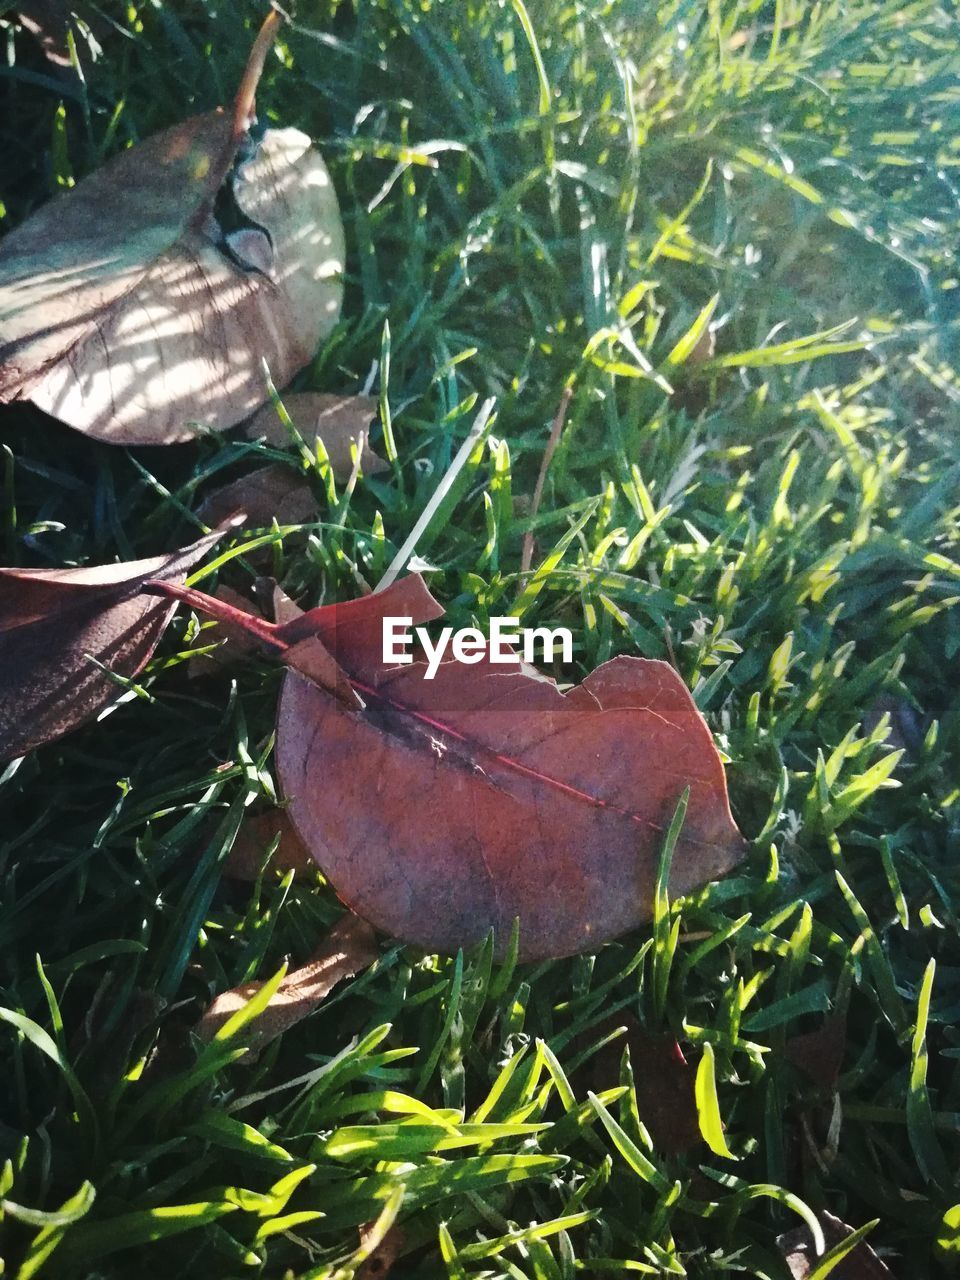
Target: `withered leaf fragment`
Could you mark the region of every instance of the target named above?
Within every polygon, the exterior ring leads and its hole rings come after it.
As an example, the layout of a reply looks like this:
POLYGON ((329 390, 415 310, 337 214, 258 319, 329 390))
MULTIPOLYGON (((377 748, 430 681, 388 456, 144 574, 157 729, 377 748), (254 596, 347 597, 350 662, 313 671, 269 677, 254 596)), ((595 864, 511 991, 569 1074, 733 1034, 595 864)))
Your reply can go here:
MULTIPOLYGON (((802 1227, 778 1237, 777 1243, 783 1255, 789 1273, 793 1280, 805 1280, 814 1272, 819 1262, 809 1228, 802 1227)), ((861 1239, 849 1253, 829 1273, 837 1280, 886 1280, 893 1275, 865 1239, 861 1239)), ((828 1212, 822 1212, 819 1216, 828 1252, 853 1234, 852 1229, 839 1218, 828 1212)))
POLYGON ((388 1229, 380 1240, 371 1247, 369 1243, 375 1236, 378 1229, 378 1222, 374 1221, 360 1226, 361 1252, 370 1251, 354 1272, 354 1280, 386 1280, 408 1243, 407 1233, 396 1223, 388 1229))
POLYGON ((784 1048, 785 1057, 824 1089, 834 1089, 841 1069, 847 1041, 847 1022, 845 1010, 830 1013, 816 1030, 795 1035, 787 1039, 784 1048))
MULTIPOLYGON (((344 396, 326 393, 302 392, 282 395, 284 408, 308 446, 313 447, 317 436, 322 440, 337 480, 348 480, 352 470, 351 444, 366 438, 371 423, 377 411, 377 400, 365 395, 344 396)), ((242 433, 249 440, 261 439, 278 448, 288 448, 292 437, 271 404, 267 403, 242 426, 242 433)), ((389 469, 388 464, 364 443, 360 456, 362 469, 365 475, 374 475, 389 469)))
POLYGON ((224 875, 237 881, 254 882, 259 874, 267 851, 276 841, 276 847, 268 863, 269 869, 284 872, 293 870, 298 877, 312 873, 316 875, 317 866, 283 809, 279 808, 245 818, 223 867, 224 875))
MULTIPOLYGON (((378 957, 373 932, 362 920, 347 914, 333 927, 322 945, 306 965, 286 975, 268 1005, 247 1034, 251 1050, 256 1052, 314 1011, 336 984, 368 967, 378 957)), ((211 1040, 223 1024, 263 987, 262 982, 250 982, 218 995, 201 1018, 196 1030, 202 1040, 211 1040)))
POLYGON ((626 1037, 609 1040, 582 1068, 574 1084, 583 1084, 582 1092, 599 1092, 618 1083, 621 1057, 626 1044, 629 1048, 639 1117, 649 1131, 656 1150, 672 1156, 702 1145, 695 1093, 696 1068, 685 1057, 675 1037, 668 1033, 653 1032, 642 1026, 633 1014, 627 1012, 614 1015, 578 1038, 578 1046, 622 1026, 626 1037))
POLYGON ((244 419, 266 400, 263 360, 280 386, 309 360, 340 312, 344 242, 337 202, 327 169, 305 135, 293 129, 269 129, 256 144, 248 133, 255 83, 277 20, 274 13, 259 36, 232 115, 217 111, 193 117, 120 153, 65 194, 44 206, 0 243, 0 401, 27 398, 63 422, 99 439, 122 444, 168 444, 195 438, 195 423, 219 431, 244 419), (229 230, 216 219, 221 188, 239 226, 229 230), (253 238, 261 247, 254 255, 243 245, 253 238))
POLYGON ((0 569, 0 759, 14 758, 55 739, 88 720, 119 695, 118 685, 96 663, 123 677, 133 677, 149 659, 175 607, 169 601, 141 592, 146 579, 181 583, 189 570, 222 536, 217 531, 176 553, 134 562, 76 569, 0 569))
POLYGON ((197 513, 208 525, 215 525, 235 511, 244 511, 249 527, 270 527, 275 518, 280 525, 304 524, 317 518, 317 502, 306 479, 291 467, 278 463, 261 467, 213 490, 201 503, 197 513))

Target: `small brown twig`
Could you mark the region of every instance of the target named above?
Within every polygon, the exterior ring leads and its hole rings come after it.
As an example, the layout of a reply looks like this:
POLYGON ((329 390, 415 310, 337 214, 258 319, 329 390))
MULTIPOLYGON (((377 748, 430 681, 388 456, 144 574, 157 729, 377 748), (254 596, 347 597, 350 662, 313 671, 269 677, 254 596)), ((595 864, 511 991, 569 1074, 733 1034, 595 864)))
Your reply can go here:
MULTIPOLYGON (((552 425, 550 435, 543 456, 531 504, 530 521, 534 519, 538 512, 544 490, 547 471, 560 439, 573 393, 573 386, 569 382, 564 388, 552 425)), ((520 570, 521 575, 526 574, 531 569, 534 546, 534 535, 531 528, 524 535, 521 557, 520 570)))

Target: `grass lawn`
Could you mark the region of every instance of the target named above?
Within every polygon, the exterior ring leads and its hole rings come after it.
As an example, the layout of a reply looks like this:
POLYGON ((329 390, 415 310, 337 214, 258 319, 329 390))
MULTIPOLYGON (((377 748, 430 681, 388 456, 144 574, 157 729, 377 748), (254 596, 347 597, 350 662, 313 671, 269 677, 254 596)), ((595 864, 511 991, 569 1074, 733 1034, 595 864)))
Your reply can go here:
MULTIPOLYGON (((201 622, 182 608, 152 662, 108 716, 0 771, 0 1267, 10 1277, 367 1277, 384 1274, 387 1253, 363 1260, 394 1224, 392 1276, 556 1280, 617 1274, 788 1277, 778 1239, 830 1214, 859 1229, 897 1277, 941 1276, 960 1255, 960 610, 960 88, 960 24, 947 0, 663 0, 308 0, 269 58, 257 100, 261 119, 306 130, 329 159, 350 249, 343 318, 297 386, 382 397, 374 445, 393 465, 347 494, 316 464, 317 523, 232 532, 200 584, 246 590, 266 572, 302 603, 349 598, 380 577, 447 471, 484 398, 496 397, 495 416, 416 550, 455 627, 506 614, 574 631, 574 681, 616 653, 668 659, 680 669, 724 754, 733 809, 751 852, 731 877, 664 906, 654 924, 591 955, 529 966, 493 962, 489 945, 449 958, 379 939, 379 959, 253 1060, 242 1055, 249 1029, 202 1047, 191 1032, 215 993, 308 959, 343 908, 319 874, 295 879, 269 866, 253 886, 221 875, 238 830, 277 801, 270 759, 279 668, 258 657, 187 674, 201 622), (530 500, 564 387, 573 393, 537 515, 530 500), (532 577, 519 575, 525 533, 536 535, 532 577)), ((8 3, 0 6, 0 233, 126 144, 231 97, 264 9, 204 0, 87 5, 99 52, 77 31, 83 79, 49 64, 8 3)), ((98 445, 20 405, 0 415, 3 564, 58 566, 126 560, 170 550, 197 537, 202 497, 258 452, 230 436, 160 449, 98 445)), ((860 1261, 811 1263, 816 1278, 873 1276, 860 1261)))

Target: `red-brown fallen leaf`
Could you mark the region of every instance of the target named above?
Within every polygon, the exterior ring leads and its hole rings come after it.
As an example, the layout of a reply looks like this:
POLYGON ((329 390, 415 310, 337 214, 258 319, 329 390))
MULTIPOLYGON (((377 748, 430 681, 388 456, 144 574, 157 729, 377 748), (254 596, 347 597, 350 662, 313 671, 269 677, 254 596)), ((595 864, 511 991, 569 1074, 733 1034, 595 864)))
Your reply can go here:
POLYGON ((208 525, 213 526, 235 511, 243 511, 250 527, 269 527, 275 518, 280 525, 309 523, 317 519, 318 508, 316 497, 304 477, 289 466, 279 463, 263 466, 215 489, 200 504, 197 514, 208 525))
MULTIPOLYGON (((705 722, 677 673, 664 662, 622 657, 606 662, 568 693, 520 666, 443 662, 429 681, 424 664, 384 667, 382 628, 387 615, 422 623, 443 613, 417 574, 380 593, 309 611, 280 626, 238 616, 288 667, 279 704, 276 759, 290 817, 345 904, 388 934, 446 953, 479 941, 493 927, 502 950, 518 917, 521 957, 530 960, 592 950, 650 917, 660 849, 682 793, 689 787, 689 805, 672 861, 670 891, 678 896, 728 872, 745 855, 746 845, 730 814, 722 764, 705 722)), ((219 605, 196 593, 158 584, 158 590, 218 615, 219 605)))
MULTIPOLYGON (((842 1259, 830 1273, 834 1280, 888 1280, 893 1275, 866 1240, 861 1240, 846 1258, 842 1259)), ((806 1226, 777 1237, 777 1242, 793 1280, 806 1280, 817 1266, 818 1260, 810 1231, 806 1226)), ((830 1212, 821 1212, 819 1217, 827 1249, 831 1249, 852 1234, 852 1229, 830 1212)))
POLYGON ((316 863, 282 808, 278 808, 250 817, 245 818, 223 867, 223 874, 231 879, 253 882, 259 875, 267 850, 279 836, 279 842, 269 861, 269 868, 286 872, 292 869, 298 876, 316 872, 316 863))
MULTIPOLYGON (((376 414, 378 402, 370 396, 304 392, 283 394, 283 403, 287 413, 308 445, 313 446, 317 436, 323 440, 335 477, 346 481, 352 470, 351 444, 367 438, 370 424, 376 414)), ((292 438, 271 403, 267 403, 242 426, 242 433, 249 440, 262 440, 278 448, 289 448, 292 438)), ((374 475, 389 469, 389 465, 364 443, 360 456, 364 475, 374 475)))
MULTIPOLYGON (((306 1017, 323 1001, 336 984, 368 967, 378 957, 374 937, 369 926, 357 917, 347 914, 333 927, 322 945, 306 965, 286 975, 268 1005, 247 1033, 247 1041, 252 1052, 258 1052, 268 1043, 306 1017)), ((262 982, 250 982, 220 994, 201 1017, 196 1030, 201 1040, 210 1041, 223 1024, 262 988, 262 982)))
POLYGON ((175 553, 136 562, 77 569, 0 569, 0 759, 13 758, 59 737, 88 720, 119 695, 118 685, 92 661, 91 657, 122 677, 133 677, 148 660, 174 610, 170 603, 141 591, 146 579, 181 582, 188 571, 222 536, 218 531, 175 553))
MULTIPOLYGON (((745 845, 730 816, 722 765, 704 721, 678 675, 666 663, 623 657, 607 662, 569 692, 506 666, 444 662, 428 682, 423 663, 386 669, 382 662, 382 617, 411 616, 417 624, 440 612, 421 581, 405 578, 402 604, 389 590, 328 612, 315 610, 281 629, 285 642, 311 631, 346 675, 364 705, 354 710, 296 669, 285 677, 278 716, 277 769, 294 824, 346 905, 387 932, 430 949, 450 951, 479 941, 492 926, 502 947, 519 916, 521 955, 528 960, 592 950, 650 917, 659 851, 681 793, 690 786, 689 807, 672 863, 671 892, 680 895, 729 871, 744 855, 745 845)), ((302 643, 283 655, 289 664, 301 657, 302 643)))

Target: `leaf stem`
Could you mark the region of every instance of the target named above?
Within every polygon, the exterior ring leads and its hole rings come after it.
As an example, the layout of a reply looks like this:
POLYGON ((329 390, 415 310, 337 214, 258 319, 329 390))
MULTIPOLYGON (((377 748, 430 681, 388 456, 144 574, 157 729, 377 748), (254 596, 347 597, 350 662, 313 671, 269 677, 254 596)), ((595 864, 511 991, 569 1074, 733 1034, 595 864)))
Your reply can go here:
POLYGON ((283 654, 289 646, 279 637, 277 625, 208 594, 175 582, 153 579, 144 582, 142 589, 145 594, 163 596, 185 604, 220 622, 237 626, 266 646, 275 654, 283 654))
POLYGON ((233 116, 233 142, 237 145, 247 132, 255 107, 256 91, 264 68, 267 55, 276 38, 280 15, 276 9, 272 9, 261 26, 253 45, 235 98, 233 116))

